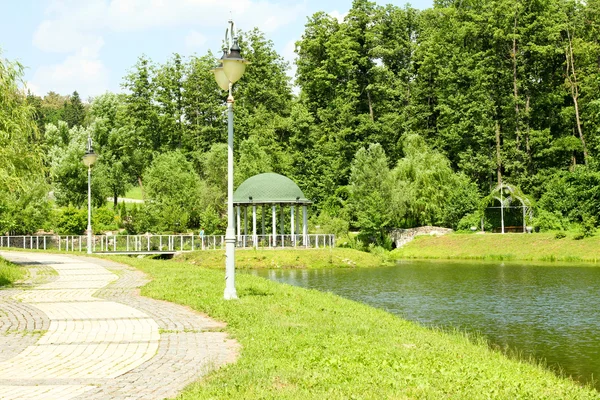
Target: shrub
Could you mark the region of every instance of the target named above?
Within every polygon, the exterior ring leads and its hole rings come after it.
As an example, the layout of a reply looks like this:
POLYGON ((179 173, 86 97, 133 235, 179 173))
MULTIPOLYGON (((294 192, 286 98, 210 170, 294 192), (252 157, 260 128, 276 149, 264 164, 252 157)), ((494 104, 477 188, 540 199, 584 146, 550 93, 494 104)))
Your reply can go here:
POLYGON ((539 210, 537 215, 534 219, 534 223, 533 224, 535 229, 543 232, 548 231, 565 230, 565 226, 562 215, 559 211, 550 212, 545 210, 539 210))
POLYGON ((564 231, 560 231, 556 233, 555 236, 556 239, 561 239, 566 237, 566 233, 564 231))
POLYGON ((597 221, 596 217, 588 215, 589 214, 584 214, 582 217, 582 221, 580 225, 580 229, 579 234, 583 237, 581 238, 589 237, 593 236, 595 234, 597 221))
POLYGON ((461 218, 457 225, 457 231, 471 231, 471 227, 476 227, 479 231, 481 224, 481 217, 479 213, 470 213, 461 218))
POLYGON ((56 222, 55 230, 58 234, 65 235, 82 235, 85 231, 87 227, 87 209, 79 209, 72 207, 65 207, 58 216, 56 222))
POLYGON ((348 234, 349 227, 349 223, 347 220, 337 217, 332 216, 324 210, 319 215, 316 220, 316 224, 320 227, 319 229, 320 233, 334 234, 338 237, 343 236, 348 234))
POLYGON ((95 233, 99 233, 110 230, 116 230, 118 227, 117 221, 114 211, 106 207, 102 207, 93 211, 92 220, 93 218, 93 228, 95 233))

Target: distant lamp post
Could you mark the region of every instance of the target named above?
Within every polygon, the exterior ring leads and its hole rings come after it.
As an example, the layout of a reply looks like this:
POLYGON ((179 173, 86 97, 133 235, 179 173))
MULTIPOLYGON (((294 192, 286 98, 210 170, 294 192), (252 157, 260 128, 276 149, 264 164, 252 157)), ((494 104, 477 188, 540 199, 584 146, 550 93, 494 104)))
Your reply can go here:
POLYGON ((87 150, 83 157, 83 162, 88 168, 88 214, 87 237, 87 254, 92 254, 92 236, 91 213, 91 169, 92 165, 96 162, 98 155, 93 151, 92 144, 92 139, 88 135, 88 145, 87 150))
POLYGON ((234 99, 232 93, 232 85, 242 77, 249 62, 241 57, 237 36, 235 36, 235 27, 234 22, 230 19, 228 28, 226 31, 225 42, 227 46, 222 57, 219 61, 222 65, 212 70, 218 85, 222 90, 228 90, 229 94, 227 99, 228 119, 228 172, 227 211, 228 223, 225 237, 226 247, 226 271, 225 278, 226 282, 224 296, 225 300, 237 299, 237 295, 235 287, 235 243, 236 239, 235 234, 233 200, 233 165, 234 161, 233 156, 233 107, 234 99))

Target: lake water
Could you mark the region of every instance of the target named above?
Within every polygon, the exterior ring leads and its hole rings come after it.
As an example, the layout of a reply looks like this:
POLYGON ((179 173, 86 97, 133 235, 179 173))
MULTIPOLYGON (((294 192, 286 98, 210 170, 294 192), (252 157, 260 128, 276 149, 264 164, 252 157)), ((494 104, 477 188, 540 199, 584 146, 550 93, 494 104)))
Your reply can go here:
MULTIPOLYGON (((492 344, 546 361, 550 369, 559 370, 582 382, 591 382, 593 377, 600 378, 600 269, 592 266, 567 266, 502 263, 444 262, 415 262, 401 262, 398 266, 369 269, 287 270, 259 270, 252 273, 280 282, 336 293, 341 296, 377 307, 427 326, 454 328, 485 336, 492 344)), ((600 390, 600 384, 596 382, 595 387, 600 390)))

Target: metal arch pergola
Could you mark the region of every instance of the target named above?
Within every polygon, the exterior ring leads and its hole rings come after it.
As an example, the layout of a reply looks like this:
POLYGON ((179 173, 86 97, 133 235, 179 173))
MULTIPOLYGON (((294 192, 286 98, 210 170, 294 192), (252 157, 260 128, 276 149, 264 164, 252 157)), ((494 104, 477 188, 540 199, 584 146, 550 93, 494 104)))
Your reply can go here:
MULTIPOLYGON (((499 183, 494 189, 490 195, 485 200, 485 205, 484 209, 500 209, 501 213, 501 233, 505 233, 504 214, 504 209, 522 209, 523 217, 523 233, 527 233, 527 218, 533 218, 533 209, 530 200, 525 197, 517 188, 511 185, 503 183, 499 183), (491 201, 496 201, 500 202, 500 206, 486 206, 491 201), (510 205, 517 201, 522 205, 516 206, 510 205)), ((484 229, 484 220, 485 216, 483 214, 482 219, 482 232, 484 229)))

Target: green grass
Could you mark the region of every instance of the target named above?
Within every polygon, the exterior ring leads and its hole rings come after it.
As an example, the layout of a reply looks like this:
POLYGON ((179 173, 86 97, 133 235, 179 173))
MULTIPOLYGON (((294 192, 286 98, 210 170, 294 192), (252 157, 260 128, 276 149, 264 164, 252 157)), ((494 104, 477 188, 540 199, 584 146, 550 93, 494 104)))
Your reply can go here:
POLYGON ((600 262, 600 236, 591 237, 580 240, 573 240, 574 234, 568 234, 566 238, 556 239, 554 233, 518 234, 464 234, 456 233, 438 237, 430 236, 421 236, 401 248, 391 252, 390 257, 394 259, 467 259, 517 261, 553 261, 576 262, 600 262))
POLYGON ((538 365, 511 359, 491 349, 481 340, 473 341, 461 334, 445 333, 424 328, 383 311, 330 294, 276 283, 247 274, 237 274, 237 289, 240 299, 236 301, 223 301, 224 276, 222 270, 202 268, 190 263, 115 257, 115 260, 137 267, 150 275, 154 280, 141 290, 144 295, 185 305, 227 323, 226 331, 242 345, 238 361, 210 374, 203 380, 189 386, 178 398, 183 399, 486 399, 490 398, 507 399, 536 398, 559 399, 598 399, 599 393, 590 388, 581 387, 570 380, 560 378, 538 365))
POLYGON ((142 191, 140 187, 138 186, 134 186, 126 193, 124 197, 127 198, 141 200, 143 200, 142 191))
POLYGON ((7 261, 0 257, 0 287, 7 286, 11 285, 18 281, 23 279, 26 275, 26 269, 22 267, 16 265, 7 261))
MULTIPOLYGON (((242 269, 285 268, 298 268, 302 269, 311 268, 340 268, 373 267, 381 266, 385 261, 382 257, 372 254, 351 249, 336 248, 332 249, 307 249, 255 250, 251 249, 247 250, 240 249, 236 250, 236 268, 242 269)), ((221 250, 207 250, 181 254, 175 260, 187 261, 198 266, 210 268, 222 268, 225 263, 225 252, 221 250)))

